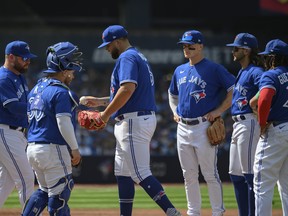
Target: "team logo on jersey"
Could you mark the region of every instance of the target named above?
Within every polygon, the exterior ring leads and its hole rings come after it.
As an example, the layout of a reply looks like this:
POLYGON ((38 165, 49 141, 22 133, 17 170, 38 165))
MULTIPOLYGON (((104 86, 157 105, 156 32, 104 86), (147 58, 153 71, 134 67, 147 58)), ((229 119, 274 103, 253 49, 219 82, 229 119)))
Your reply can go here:
POLYGON ((115 88, 112 86, 111 85, 110 91, 113 95, 115 91, 115 88))
POLYGON ((206 95, 205 90, 196 90, 198 91, 194 91, 189 94, 192 96, 193 96, 197 104, 201 99, 202 99, 206 97, 206 95))
POLYGON ((239 110, 242 110, 243 107, 247 106, 248 102, 248 101, 246 97, 242 98, 239 98, 236 102, 238 106, 239 110))

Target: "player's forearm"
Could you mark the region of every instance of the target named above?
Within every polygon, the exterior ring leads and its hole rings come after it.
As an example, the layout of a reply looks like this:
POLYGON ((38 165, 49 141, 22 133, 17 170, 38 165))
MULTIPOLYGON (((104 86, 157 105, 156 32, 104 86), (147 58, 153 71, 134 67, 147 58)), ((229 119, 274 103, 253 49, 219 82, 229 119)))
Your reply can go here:
POLYGON ((220 115, 224 112, 229 108, 231 107, 232 102, 232 98, 233 90, 230 90, 227 94, 225 98, 221 104, 216 110, 220 115))
POLYGON ((265 88, 261 90, 260 93, 258 101, 258 121, 261 127, 263 127, 266 125, 270 110, 273 97, 275 94, 275 90, 273 89, 265 88))
POLYGON ((109 103, 110 98, 109 96, 105 97, 101 97, 87 96, 82 96, 80 99, 80 104, 90 107, 107 106, 109 103))
POLYGON ((257 94, 250 99, 249 104, 252 109, 255 109, 257 107, 259 95, 260 92, 257 93, 257 94))
POLYGON ((75 134, 73 125, 69 116, 60 116, 58 117, 57 118, 57 122, 59 130, 61 134, 72 150, 78 149, 78 145, 75 134))
POLYGON ((174 96, 172 96, 169 92, 168 90, 168 93, 169 105, 174 115, 178 114, 176 112, 176 111, 178 103, 178 97, 174 96))
POLYGON ((14 101, 12 102, 11 102, 5 105, 5 109, 6 108, 12 113, 14 113, 22 115, 27 115, 27 103, 18 101, 14 101))
POLYGON ((112 101, 110 103, 102 113, 101 115, 103 120, 107 122, 112 114, 114 113, 124 106, 131 97, 134 92, 135 88, 135 84, 130 83, 133 85, 124 85, 120 87, 112 101))

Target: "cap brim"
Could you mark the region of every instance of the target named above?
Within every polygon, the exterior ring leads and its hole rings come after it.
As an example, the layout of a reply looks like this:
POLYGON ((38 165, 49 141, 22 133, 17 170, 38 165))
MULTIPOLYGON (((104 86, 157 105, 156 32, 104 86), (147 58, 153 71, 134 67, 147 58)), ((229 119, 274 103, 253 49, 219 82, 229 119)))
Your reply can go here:
POLYGON ((231 47, 235 47, 247 49, 252 49, 252 47, 246 46, 245 46, 238 44, 233 43, 231 44, 226 44, 226 46, 231 47))
POLYGON ((197 44, 195 42, 187 41, 180 41, 176 44, 191 44, 192 45, 193 44, 197 44))
POLYGON ((100 48, 105 47, 107 45, 111 43, 112 42, 105 42, 103 43, 99 46, 97 47, 100 48))
POLYGON ((226 46, 231 47, 240 47, 240 45, 239 44, 231 43, 230 44, 226 44, 226 46))
POLYGON ((41 71, 44 73, 57 73, 61 71, 56 71, 52 69, 47 68, 49 69, 41 71))
POLYGON ((31 53, 26 55, 21 56, 22 58, 33 59, 31 58, 36 58, 37 56, 31 53))
POLYGON ((259 53, 257 54, 259 55, 266 55, 271 53, 264 51, 259 53))

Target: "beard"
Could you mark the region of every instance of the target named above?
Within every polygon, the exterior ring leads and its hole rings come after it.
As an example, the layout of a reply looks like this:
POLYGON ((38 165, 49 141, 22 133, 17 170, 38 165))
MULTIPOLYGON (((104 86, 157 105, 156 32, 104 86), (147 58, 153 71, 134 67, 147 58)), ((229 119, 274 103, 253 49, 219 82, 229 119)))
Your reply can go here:
POLYGON ((111 52, 111 57, 114 59, 118 59, 118 58, 120 55, 120 51, 116 48, 114 48, 111 52))
POLYGON ((16 70, 21 74, 27 73, 28 69, 28 67, 21 66, 21 65, 16 63, 14 66, 15 71, 16 70))
POLYGON ((239 62, 245 58, 245 55, 243 54, 241 55, 236 56, 238 57, 234 56, 234 61, 235 61, 239 62))
POLYGON ((72 81, 72 80, 71 76, 67 76, 63 82, 66 86, 70 86, 70 85, 72 81))

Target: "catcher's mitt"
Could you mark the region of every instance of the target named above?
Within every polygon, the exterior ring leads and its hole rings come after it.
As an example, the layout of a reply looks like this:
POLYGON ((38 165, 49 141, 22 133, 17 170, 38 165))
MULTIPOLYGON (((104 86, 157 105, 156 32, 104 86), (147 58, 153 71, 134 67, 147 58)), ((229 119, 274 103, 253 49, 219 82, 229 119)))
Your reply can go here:
POLYGON ((91 130, 99 130, 103 129, 106 125, 106 122, 103 121, 101 117, 100 112, 97 110, 81 110, 83 111, 79 111, 78 116, 78 122, 80 126, 86 129, 91 130))
POLYGON ((225 128, 224 121, 221 117, 217 117, 211 124, 207 129, 207 133, 209 141, 210 141, 211 145, 218 145, 222 143, 224 141, 226 133, 225 128))

